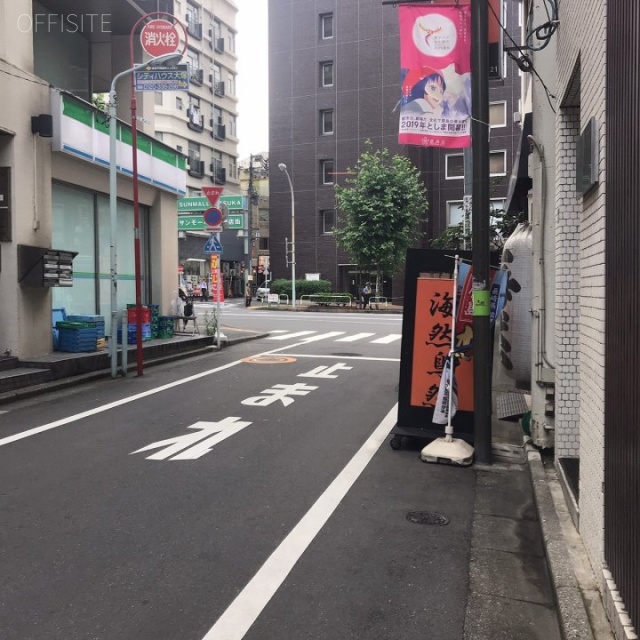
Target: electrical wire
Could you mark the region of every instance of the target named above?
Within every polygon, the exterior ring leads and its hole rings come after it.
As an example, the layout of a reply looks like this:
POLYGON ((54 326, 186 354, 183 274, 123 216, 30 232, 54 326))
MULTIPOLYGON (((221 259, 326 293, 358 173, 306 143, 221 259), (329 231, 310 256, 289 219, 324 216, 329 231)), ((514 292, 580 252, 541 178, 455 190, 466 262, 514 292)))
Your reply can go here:
POLYGON ((548 18, 546 22, 532 29, 528 34, 526 40, 527 47, 533 51, 539 51, 547 47, 551 38, 557 29, 559 24, 558 15, 558 7, 557 0, 542 0, 548 18), (534 40, 536 40, 540 43, 534 46, 534 40))
MULTIPOLYGON (((516 43, 503 24, 490 3, 488 2, 489 7, 504 34, 506 35, 514 46, 519 52, 520 56, 516 56, 510 51, 506 51, 507 55, 511 58, 522 72, 527 73, 532 73, 536 75, 544 89, 552 112, 556 115, 556 111, 552 101, 556 99, 556 95, 552 94, 535 68, 531 57, 524 52, 524 48, 516 43)), ((556 0, 544 0, 544 2, 556 2, 556 0)))

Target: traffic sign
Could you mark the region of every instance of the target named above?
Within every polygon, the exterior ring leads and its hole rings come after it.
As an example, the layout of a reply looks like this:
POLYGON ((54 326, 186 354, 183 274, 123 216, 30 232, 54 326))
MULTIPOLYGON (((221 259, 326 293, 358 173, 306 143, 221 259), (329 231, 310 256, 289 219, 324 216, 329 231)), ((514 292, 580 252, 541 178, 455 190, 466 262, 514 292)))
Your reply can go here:
POLYGON ((170 67, 147 65, 134 71, 135 91, 184 91, 189 89, 189 73, 187 65, 178 65, 170 67))
POLYGON ((208 200, 210 204, 210 206, 215 207, 222 192, 224 188, 222 187, 202 187, 202 191, 205 196, 208 200))
POLYGON ((223 253, 223 248, 215 234, 211 234, 203 250, 204 253, 208 254, 217 253, 223 253))
POLYGON ((215 207, 211 207, 204 212, 203 217, 204 221, 208 227, 220 227, 223 221, 223 215, 221 210, 215 207))
POLYGON ((244 214, 240 213, 240 214, 234 213, 236 214, 228 214, 226 220, 228 229, 244 229, 244 214))
POLYGON ((154 19, 144 25, 140 34, 140 38, 142 47, 150 56, 155 57, 175 53, 178 49, 180 42, 178 31, 172 22, 162 19, 154 19))

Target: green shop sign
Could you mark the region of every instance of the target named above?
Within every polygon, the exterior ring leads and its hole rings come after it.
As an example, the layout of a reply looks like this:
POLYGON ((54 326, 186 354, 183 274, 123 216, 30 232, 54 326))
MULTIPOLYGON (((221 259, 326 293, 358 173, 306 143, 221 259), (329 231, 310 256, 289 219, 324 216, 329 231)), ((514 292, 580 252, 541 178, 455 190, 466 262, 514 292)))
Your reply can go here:
POLYGON ((206 227, 206 225, 202 215, 195 215, 191 216, 187 215, 178 216, 178 231, 197 230, 204 230, 206 227))

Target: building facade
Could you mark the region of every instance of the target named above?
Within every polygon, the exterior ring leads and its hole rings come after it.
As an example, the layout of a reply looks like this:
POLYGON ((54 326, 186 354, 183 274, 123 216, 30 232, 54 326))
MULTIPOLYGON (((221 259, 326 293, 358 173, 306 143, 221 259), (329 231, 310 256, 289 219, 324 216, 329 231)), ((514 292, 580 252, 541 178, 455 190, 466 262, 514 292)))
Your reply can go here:
POLYGON ((550 390, 546 402, 534 393, 533 419, 553 433, 555 469, 563 487, 568 508, 588 556, 616 638, 635 638, 640 627, 640 560, 638 538, 640 519, 636 506, 640 492, 640 436, 637 427, 639 375, 631 364, 638 349, 638 337, 634 322, 638 312, 638 247, 640 239, 635 211, 640 187, 637 177, 639 162, 638 42, 626 36, 640 28, 640 9, 635 1, 568 0, 557 5, 557 15, 548 15, 537 3, 526 0, 521 41, 535 46, 529 53, 537 73, 527 79, 535 145, 528 166, 533 185, 530 195, 534 242, 534 309, 543 310, 534 342, 532 380, 550 390), (549 20, 555 21, 548 43, 540 43, 531 34, 549 20))
MULTIPOLYGON (((464 191, 464 166, 462 150, 438 150, 397 144, 400 100, 399 35, 397 7, 372 0, 299 2, 288 0, 271 0, 269 23, 271 202, 271 244, 272 266, 275 277, 288 277, 285 240, 291 236, 290 190, 285 173, 276 169, 281 162, 287 166, 295 193, 296 271, 298 279, 312 273, 331 281, 337 291, 356 293, 362 279, 372 279, 371 274, 363 274, 337 243, 333 229, 340 224, 340 214, 335 205, 334 184, 343 184, 370 140, 374 148, 387 148, 393 154, 407 154, 421 171, 430 207, 423 219, 423 245, 462 220, 462 203, 464 191)), ((492 206, 500 209, 506 204, 510 171, 519 143, 519 131, 514 128, 514 113, 519 112, 520 82, 516 66, 507 61, 504 79, 491 85, 491 142, 492 206)), ((385 296, 401 298, 404 278, 397 274, 384 285, 385 296)), ((504 3, 504 18, 509 24, 518 25, 520 2, 504 3)))
MULTIPOLYGON (((94 94, 107 93, 114 75, 129 68, 129 35, 133 26, 146 11, 139 2, 121 3, 105 14, 104 3, 81 0, 76 2, 16 0, 0 2, 0 88, 5 98, 0 116, 0 295, 9 302, 0 310, 0 352, 25 357, 42 355, 52 351, 52 308, 64 307, 68 313, 104 315, 109 332, 111 281, 109 179, 109 122, 92 101, 94 94), (55 256, 73 256, 73 271, 59 268, 54 279, 55 256)), ((177 243, 176 238, 176 198, 186 194, 185 156, 153 136, 153 96, 144 94, 138 100, 139 139, 141 280, 144 303, 156 303, 167 314, 176 286, 177 243)), ((118 137, 117 220, 118 236, 114 242, 118 250, 116 272, 118 308, 135 301, 134 238, 131 132, 129 125, 129 82, 122 80, 118 86, 118 137)), ((138 38, 134 44, 136 62, 143 59, 138 38)))

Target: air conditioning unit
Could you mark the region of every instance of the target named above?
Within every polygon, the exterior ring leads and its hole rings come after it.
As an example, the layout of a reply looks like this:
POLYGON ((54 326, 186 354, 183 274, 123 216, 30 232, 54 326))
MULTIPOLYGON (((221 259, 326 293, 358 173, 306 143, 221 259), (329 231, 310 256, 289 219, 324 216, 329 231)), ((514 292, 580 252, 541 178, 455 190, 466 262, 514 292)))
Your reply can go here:
POLYGON ((522 113, 518 111, 513 113, 513 120, 514 124, 520 124, 522 121, 522 113))

